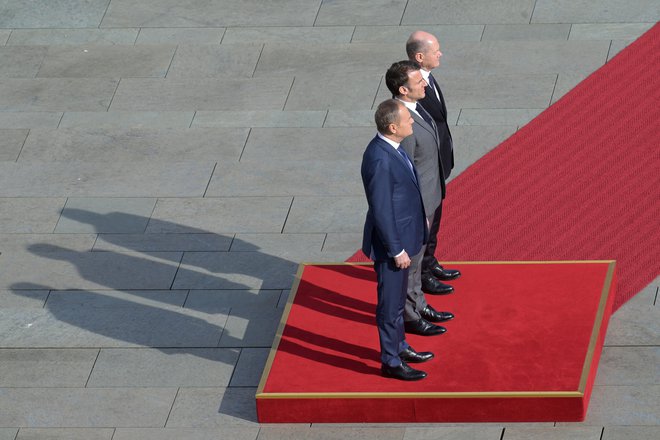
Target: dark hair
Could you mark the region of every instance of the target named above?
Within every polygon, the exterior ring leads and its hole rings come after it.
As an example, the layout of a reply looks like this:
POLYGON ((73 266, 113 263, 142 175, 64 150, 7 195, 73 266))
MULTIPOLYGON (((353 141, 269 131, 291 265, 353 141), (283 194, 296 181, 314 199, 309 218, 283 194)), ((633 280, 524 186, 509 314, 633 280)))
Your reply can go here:
POLYGON ((395 97, 400 95, 399 88, 406 85, 408 82, 408 73, 415 71, 420 70, 421 66, 415 61, 405 60, 394 63, 387 71, 385 77, 386 84, 391 93, 395 97))
POLYGON ((389 125, 393 123, 398 123, 400 118, 399 111, 401 104, 393 99, 388 99, 379 104, 374 116, 377 129, 381 134, 390 134, 389 125))
POLYGON ((414 60, 417 53, 421 53, 425 52, 428 43, 422 39, 409 39, 406 44, 406 52, 410 60, 414 60))

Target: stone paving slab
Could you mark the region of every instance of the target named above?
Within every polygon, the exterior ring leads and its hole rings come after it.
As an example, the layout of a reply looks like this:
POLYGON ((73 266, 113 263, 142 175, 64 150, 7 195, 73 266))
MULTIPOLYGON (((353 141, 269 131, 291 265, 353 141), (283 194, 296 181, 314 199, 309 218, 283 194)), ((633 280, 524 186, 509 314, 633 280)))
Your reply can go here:
POLYGON ((370 109, 372 105, 383 76, 390 64, 383 63, 376 74, 365 74, 355 75, 340 71, 332 74, 333 69, 325 70, 321 73, 316 75, 297 75, 286 103, 285 110, 314 110, 339 109, 347 110, 370 109), (350 94, 337 93, 349 81, 355 87, 350 94))
POLYGON ((7 29, 3 30, 4 29, 0 29, 0 45, 5 45, 7 42, 9 38, 12 31, 7 29))
POLYGON ((38 289, 164 289, 169 289, 177 269, 177 264, 181 257, 181 253, 168 252, 150 253, 79 252, 56 246, 43 246, 38 249, 31 249, 26 253, 0 254, 0 288, 23 289, 31 290, 38 289), (29 272, 24 271, 26 267, 32 268, 29 272))
POLYGON ((82 252, 91 251, 97 238, 95 234, 54 234, 50 233, 34 234, 10 233, 0 234, 0 251, 7 252, 25 251, 32 249, 37 251, 46 250, 54 246, 59 246, 82 252))
POLYGON ((318 8, 318 3, 304 0, 285 0, 272 3, 267 3, 257 0, 243 0, 238 8, 235 2, 228 0, 211 0, 201 3, 194 0, 144 0, 137 4, 130 0, 113 0, 101 23, 101 27, 214 27, 237 26, 309 26, 313 24, 318 8))
POLYGON ((175 388, 114 388, 110 389, 60 388, 2 388, 0 392, 0 426, 43 427, 106 427, 110 426, 123 427, 162 427, 165 423, 176 393, 175 388))
POLYGON ((611 319, 605 341, 605 345, 611 346, 616 345, 631 345, 654 346, 660 345, 660 308, 649 305, 640 305, 626 304, 618 310, 611 319))
POLYGON ((270 348, 242 348, 238 361, 230 382, 229 386, 234 387, 258 387, 268 356, 270 352, 270 348))
POLYGON ((281 290, 191 290, 185 303, 185 307, 209 313, 226 313, 231 309, 265 309, 276 308, 278 302, 281 294, 281 290))
POLYGON ((428 428, 418 427, 406 427, 403 440, 452 440, 456 439, 475 440, 501 440, 503 428, 490 426, 486 427, 481 426, 481 423, 476 425, 460 427, 447 427, 442 425, 437 427, 428 428))
POLYGON ((263 44, 225 44, 220 45, 179 45, 167 75, 168 78, 220 77, 226 76, 234 78, 251 77, 263 48, 263 44))
POLYGON ((356 250, 361 248, 362 244, 362 232, 354 232, 352 233, 328 233, 325 241, 323 245, 323 251, 332 252, 338 252, 345 251, 348 249, 352 249, 356 250))
POLYGON ((497 7, 493 7, 492 2, 488 0, 471 0, 467 2, 457 2, 450 0, 409 0, 401 24, 468 24, 475 23, 504 24, 529 23, 534 9, 535 0, 505 0, 498 2, 497 7))
POLYGON ((141 28, 135 44, 220 44, 225 34, 225 28, 141 28))
POLYGON ((38 111, 107 111, 119 81, 118 79, 98 78, 47 78, 25 79, 8 79, 0 78, 0 94, 3 98, 0 102, 0 111, 20 112, 25 111, 33 112, 38 111))
POLYGON ((318 14, 314 23, 315 26, 321 26, 355 24, 366 25, 399 25, 408 0, 371 0, 364 2, 355 2, 348 0, 335 0, 330 2, 322 2, 318 14))
POLYGON ((608 61, 612 59, 615 56, 622 50, 633 42, 633 40, 612 40, 609 53, 608 56, 608 61))
POLYGON ((603 435, 601 440, 653 440, 657 439, 660 429, 656 426, 605 426, 604 428, 603 435))
POLYGON ((215 162, 190 162, 134 163, 121 162, 102 163, 62 162, 56 163, 38 162, 0 163, 0 197, 64 197, 68 196, 109 197, 202 197, 214 169, 215 162))
POLYGON ((126 28, 124 29, 14 29, 6 44, 11 45, 74 45, 78 44, 83 45, 129 45, 134 44, 140 30, 136 28, 126 28))
POLYGON ((259 433, 259 427, 249 427, 233 428, 229 427, 211 428, 164 428, 159 429, 153 428, 120 428, 116 429, 113 440, 205 440, 231 439, 234 440, 256 440, 259 433))
POLYGON ((178 161, 213 160, 238 161, 249 131, 241 128, 177 129, 162 130, 146 128, 85 129, 53 129, 31 129, 18 161, 67 161, 110 162, 147 160, 151 162, 178 161))
POLYGON ((0 78, 34 78, 39 70, 40 66, 46 56, 47 48, 42 46, 0 46, 0 78))
POLYGON ((51 387, 84 387, 95 364, 99 350, 95 349, 22 349, 0 349, 0 387, 16 388, 21 387, 40 387, 44 388, 51 387))
POLYGON ((113 438, 114 428, 21 428, 15 440, 110 440, 113 438))
MULTIPOLYGON (((6 348, 27 348, 124 347, 180 348, 184 350, 217 346, 227 320, 227 314, 214 313, 210 314, 161 303, 151 305, 114 297, 112 307, 71 307, 53 306, 44 310, 32 309, 0 309, 0 328, 4 336, 1 345, 6 348)), ((104 293, 96 292, 99 297, 104 293)))
POLYGON ((62 112, 8 112, 0 112, 0 129, 19 129, 42 128, 56 128, 62 118, 63 114, 62 112))
POLYGON ((210 233, 273 232, 281 232, 291 204, 291 197, 230 197, 232 198, 180 199, 159 199, 146 232, 151 233, 210 233))
MULTIPOLYGON (((254 76, 259 77, 294 75, 318 75, 318 71, 329 74, 333 72, 344 73, 355 73, 377 75, 382 75, 393 62, 406 58, 405 51, 405 44, 385 44, 363 43, 339 44, 299 44, 293 52, 289 44, 266 44, 259 60, 254 76)), ((338 89, 334 89, 335 94, 338 89)))
POLYGON ((203 349, 183 348, 181 349, 102 349, 89 377, 88 388, 101 387, 205 387, 209 386, 220 387, 228 385, 240 352, 234 349, 201 348, 203 349))
POLYGON ((405 427, 391 428, 386 427, 380 428, 370 428, 348 427, 339 426, 333 427, 311 428, 303 425, 283 426, 278 426, 274 424, 261 427, 259 435, 259 440, 284 440, 288 439, 331 440, 351 439, 378 440, 402 440, 404 437, 405 427))
POLYGON ((55 227, 61 211, 64 205, 65 200, 61 198, 0 198, 0 233, 52 233, 55 227))
POLYGON ((292 128, 297 127, 321 127, 327 115, 327 111, 322 110, 314 111, 290 111, 268 110, 254 110, 250 111, 199 111, 195 113, 191 127, 266 127, 270 128, 279 127, 288 127, 292 128))
POLYGON ((0 5, 2 8, 0 16, 0 28, 76 28, 97 27, 100 23, 110 0, 56 0, 45 2, 18 0, 3 0, 0 5))
POLYGON ((108 45, 91 46, 51 46, 39 70, 38 77, 45 78, 67 77, 91 78, 142 77, 164 77, 168 70, 176 47, 169 45, 108 45))
POLYGON ((508 24, 504 25, 492 24, 487 24, 485 28, 482 39, 482 41, 499 40, 523 40, 527 41, 544 40, 567 40, 571 29, 571 24, 508 24))
POLYGON ((18 291, 4 290, 0 290, 0 309, 11 309, 34 308, 42 309, 49 294, 49 290, 22 290, 18 291))
MULTIPOLYGON (((274 146, 277 155, 270 161, 258 162, 259 157, 267 157, 269 147, 263 144, 263 147, 254 147, 254 151, 245 152, 240 164, 219 164, 216 168, 207 190, 206 197, 240 196, 344 195, 356 195, 364 192, 359 172, 359 164, 355 161, 337 159, 336 166, 329 167, 327 161, 313 160, 311 153, 306 155, 309 159, 296 161, 297 154, 289 151, 279 151, 280 145, 274 146), (286 161, 287 157, 293 160, 286 161)), ((367 141, 362 145, 356 142, 350 149, 356 151, 349 154, 357 157, 357 151, 366 147, 367 141)), ((303 151, 302 141, 298 151, 303 151)), ((263 142, 268 142, 266 137, 263 142)))
POLYGON ((575 426, 577 427, 561 427, 541 428, 517 427, 513 426, 505 429, 502 440, 526 440, 530 439, 541 440, 601 440, 601 436, 602 428, 597 426, 591 427, 575 426))
POLYGON ((362 231, 367 208, 366 198, 362 195, 350 197, 346 196, 328 197, 295 197, 283 232, 305 232, 309 233, 332 232, 358 232, 362 231))
MULTIPOLYGON (((207 233, 196 233, 191 234, 179 233, 173 234, 99 234, 97 239, 93 246, 93 251, 113 251, 120 252, 128 250, 133 251, 149 252, 172 251, 197 251, 201 252, 216 251, 228 251, 234 238, 234 234, 223 235, 207 233)), ((0 235, 0 244, 2 239, 0 235)))
POLYGON ((541 113, 544 109, 462 109, 457 125, 497 125, 522 126, 526 124, 541 113))
POLYGON ((654 22, 660 19, 660 7, 656 0, 631 0, 624 2, 616 0, 601 0, 597 2, 586 0, 537 0, 531 22, 536 23, 552 23, 571 22, 575 23, 614 22, 654 22))
POLYGON ((385 26, 378 25, 362 26, 356 26, 351 42, 356 43, 372 42, 373 43, 381 43, 385 41, 400 41, 403 45, 412 32, 421 29, 436 36, 441 43, 445 41, 453 40, 458 41, 480 41, 484 30, 484 25, 469 24, 465 25, 437 25, 385 26))
POLYGON ((590 73, 605 63, 609 46, 608 41, 598 40, 546 41, 548 40, 528 41, 483 41, 478 43, 449 41, 440 47, 443 52, 440 69, 446 74, 482 75, 491 74, 505 75, 540 74, 567 72, 586 72, 590 73))
POLYGON ((63 210, 62 214, 54 231, 56 233, 140 233, 144 231, 157 200, 153 198, 69 198, 63 210))
MULTIPOLYGON (((657 429, 660 424, 660 385, 618 386, 599 386, 597 383, 594 387, 587 416, 583 424, 601 427, 607 425, 642 425, 653 426, 657 429)), ((557 426, 568 426, 573 424, 563 423, 557 423, 557 426)))
POLYGON ((305 42, 306 44, 313 43, 321 44, 326 43, 349 43, 355 30, 355 26, 287 27, 273 26, 263 27, 251 27, 232 27, 228 28, 222 40, 222 44, 233 43, 296 43, 305 42))
POLYGON ((455 164, 451 174, 450 179, 454 178, 479 159, 486 153, 497 146, 516 131, 516 126, 459 126, 452 129, 452 134, 454 146, 454 150, 455 164))
POLYGON ((16 161, 25 141, 29 130, 21 129, 0 129, 0 161, 16 161))
POLYGON ((256 410, 254 399, 256 388, 180 388, 166 424, 166 428, 181 428, 185 427, 196 428, 223 428, 237 426, 256 426, 256 410))
POLYGON ((277 308, 265 309, 239 308, 241 309, 232 309, 228 318, 218 346, 221 347, 257 347, 268 348, 272 346, 276 331, 279 325, 282 314, 282 310, 277 308))
POLYGON ((326 235, 322 233, 316 234, 295 233, 289 234, 282 234, 242 233, 236 235, 235 239, 231 247, 231 252, 252 251, 258 248, 261 252, 268 253, 277 252, 284 249, 293 254, 298 253, 303 254, 310 251, 320 251, 324 243, 326 235))
POLYGON ((188 294, 188 290, 132 290, 122 291, 100 290, 95 291, 73 290, 68 291, 64 290, 53 290, 48 297, 46 305, 47 309, 64 309, 77 307, 92 308, 130 308, 138 304, 146 306, 152 306, 159 307, 164 305, 169 306, 173 306, 173 310, 183 306, 186 300, 188 294))
POLYGON ((569 38, 571 40, 601 39, 610 40, 633 40, 637 38, 652 27, 654 23, 600 23, 596 24, 590 23, 576 23, 571 26, 571 30, 569 38))
POLYGON ((589 75, 582 73, 560 73, 557 77, 556 85, 552 95, 552 101, 553 105, 557 101, 581 82, 589 75))
POLYGON ((116 112, 65 112, 58 128, 76 128, 87 129, 91 128, 98 129, 151 128, 158 129, 178 128, 179 129, 189 128, 193 119, 195 113, 191 111, 185 112, 173 112, 167 111, 163 112, 153 111, 132 112, 130 111, 120 111, 116 112))
POLYGON ((241 158, 241 162, 267 162, 271 163, 279 161, 283 162, 304 160, 309 161, 322 161, 349 160, 356 164, 360 163, 364 148, 375 135, 373 127, 344 127, 340 128, 256 128, 252 129, 241 158))
MULTIPOLYGON (((293 77, 283 78, 239 79, 147 79, 131 78, 122 80, 113 99, 111 108, 112 112, 118 110, 139 111, 145 110, 170 111, 211 110, 282 110, 292 85, 293 77)), ((3 93, 3 82, 0 80, 0 93, 3 93)))
POLYGON ((229 253, 207 252, 186 252, 181 263, 172 287, 176 289, 287 289, 291 286, 298 264, 289 260, 258 252, 235 252, 229 253))
POLYGON ((600 385, 640 385, 647 384, 651 385, 656 383, 660 377, 660 347, 655 346, 651 347, 604 347, 598 369, 598 374, 597 383, 600 385))

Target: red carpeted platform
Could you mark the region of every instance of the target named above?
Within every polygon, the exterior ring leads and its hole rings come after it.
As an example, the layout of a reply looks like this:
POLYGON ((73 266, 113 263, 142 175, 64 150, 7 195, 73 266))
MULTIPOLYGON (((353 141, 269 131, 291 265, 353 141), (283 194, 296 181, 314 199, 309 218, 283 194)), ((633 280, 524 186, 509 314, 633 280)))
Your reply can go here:
POLYGON ((435 351, 436 359, 418 366, 428 372, 428 377, 420 382, 404 382, 380 377, 379 345, 375 323, 376 283, 372 266, 368 264, 301 265, 256 396, 259 421, 263 423, 284 422, 463 422, 580 421, 585 415, 614 297, 614 262, 608 261, 581 262, 451 263, 450 267, 461 269, 463 276, 454 282, 456 293, 445 296, 426 296, 435 309, 452 311, 457 318, 444 324, 449 330, 446 334, 433 337, 407 336, 414 349, 435 351))
MULTIPOLYGON (((442 260, 480 261, 507 260, 616 260, 618 276, 617 296, 614 303, 615 310, 660 274, 660 24, 656 25, 536 118, 453 180, 448 186, 439 238, 438 258, 442 260)), ((350 261, 366 261, 365 256, 358 252, 350 261)))

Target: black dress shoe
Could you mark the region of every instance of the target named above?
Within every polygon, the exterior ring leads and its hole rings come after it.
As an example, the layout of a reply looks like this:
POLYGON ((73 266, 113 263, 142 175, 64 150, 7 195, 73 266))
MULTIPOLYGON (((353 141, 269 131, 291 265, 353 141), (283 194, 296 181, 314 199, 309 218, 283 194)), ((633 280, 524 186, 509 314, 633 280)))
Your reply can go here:
POLYGON ((460 271, 452 269, 444 269, 441 265, 437 264, 429 269, 432 275, 436 278, 444 281, 453 280, 457 278, 461 275, 460 271))
POLYGON ((431 275, 422 276, 422 289, 425 293, 441 295, 453 293, 454 289, 452 286, 442 283, 435 278, 431 275))
POLYGON ((446 328, 432 324, 423 318, 416 321, 408 321, 404 322, 405 332, 424 336, 431 336, 438 335, 442 334, 446 332, 446 328))
POLYGON ((421 363, 425 362, 434 358, 434 354, 431 352, 416 352, 412 347, 408 347, 408 348, 400 353, 399 354, 400 359, 405 362, 412 363, 421 363))
POLYGON ((430 322, 442 322, 450 320, 454 318, 453 314, 449 312, 440 311, 436 311, 431 305, 427 305, 424 309, 420 311, 421 316, 425 319, 430 322))
POLYGON ((422 371, 413 369, 404 362, 402 364, 396 367, 391 367, 385 364, 381 364, 381 372, 384 377, 386 377, 409 381, 421 380, 427 376, 427 373, 422 371))

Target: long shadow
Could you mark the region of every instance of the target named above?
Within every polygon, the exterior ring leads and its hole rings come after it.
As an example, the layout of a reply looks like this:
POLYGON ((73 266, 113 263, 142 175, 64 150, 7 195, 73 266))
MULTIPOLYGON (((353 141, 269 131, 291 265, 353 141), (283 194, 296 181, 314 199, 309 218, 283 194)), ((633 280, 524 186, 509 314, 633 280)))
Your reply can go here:
MULTIPOLYGON (((58 320, 89 332, 132 345, 185 353, 231 364, 236 363, 236 356, 227 350, 199 350, 203 348, 247 347, 246 341, 263 339, 264 327, 260 312, 252 307, 242 307, 240 302, 209 314, 202 300, 198 306, 187 302, 191 290, 282 290, 290 288, 298 263, 259 251, 258 247, 238 239, 179 224, 121 212, 100 214, 80 209, 64 209, 62 217, 90 225, 99 236, 92 252, 69 249, 44 243, 33 244, 27 249, 43 258, 65 261, 74 266, 82 278, 95 287, 89 290, 61 289, 28 281, 15 283, 10 288, 18 294, 32 290, 47 290, 51 293, 44 307, 58 320), (146 225, 146 230, 155 230, 159 233, 125 234, 104 233, 109 225, 146 225), (247 323, 241 337, 233 336, 225 327, 228 315, 247 323), (186 303, 180 304, 169 295, 158 291, 181 291, 186 297, 186 303), (104 242, 105 250, 96 250, 99 239, 104 242), (196 237, 203 237, 208 243, 194 242, 196 237), (232 249, 239 248, 241 252, 228 252, 228 242, 232 249), (227 258, 216 258, 223 253, 227 258), (242 257, 247 252, 250 258, 242 257)), ((340 354, 331 359, 320 351, 308 349, 303 351, 291 344, 296 354, 358 370, 378 374, 365 369, 365 365, 354 360, 343 361, 340 354)), ((322 346, 331 342, 335 351, 377 359, 378 353, 344 345, 308 334, 304 338, 322 346)), ((336 293, 325 290, 309 305, 322 312, 331 314, 341 311, 332 306, 336 293)), ((366 321, 366 304, 353 304, 358 311, 352 318, 366 321)), ((223 401, 219 412, 233 412, 232 405, 223 401)), ((271 346, 269 341, 251 346, 271 346)), ((103 347, 118 347, 111 343, 103 347)))

